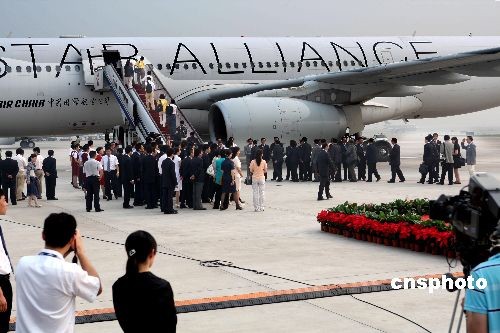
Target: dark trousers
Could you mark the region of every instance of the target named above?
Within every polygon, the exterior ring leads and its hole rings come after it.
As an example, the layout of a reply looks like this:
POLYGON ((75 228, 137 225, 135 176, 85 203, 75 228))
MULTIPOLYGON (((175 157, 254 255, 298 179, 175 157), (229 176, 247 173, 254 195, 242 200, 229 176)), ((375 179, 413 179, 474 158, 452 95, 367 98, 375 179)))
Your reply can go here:
POLYGON ((123 193, 123 189, 122 178, 120 175, 120 177, 116 177, 115 192, 118 197, 122 197, 123 193))
POLYGON ((0 287, 7 302, 7 311, 0 313, 0 333, 5 333, 9 331, 9 323, 11 314, 12 306, 12 297, 13 299, 12 287, 9 279, 9 275, 0 276, 0 287))
POLYGON ((55 198, 56 179, 58 179, 56 177, 51 175, 52 176, 46 176, 45 178, 46 192, 46 196, 48 199, 52 199, 55 198))
POLYGON ((328 197, 330 194, 330 187, 329 189, 330 184, 329 180, 329 176, 320 176, 319 179, 320 182, 319 187, 318 194, 318 198, 322 198, 323 194, 323 191, 325 191, 325 193, 328 197))
POLYGON ((227 208, 229 203, 229 195, 225 195, 225 198, 223 203, 221 203, 222 190, 222 186, 218 184, 214 183, 215 190, 214 206, 212 206, 216 209, 220 208, 222 204, 222 206, 227 208))
POLYGON ((421 183, 424 183, 427 176, 427 174, 429 174, 429 178, 428 182, 431 184, 434 183, 436 178, 438 178, 439 177, 435 175, 435 165, 432 163, 428 163, 430 164, 426 164, 428 168, 428 170, 427 172, 422 174, 422 176, 420 180, 421 183))
POLYGON ((376 167, 376 163, 367 163, 368 169, 368 181, 372 181, 372 175, 376 175, 375 176, 377 180, 380 179, 380 176, 378 172, 376 167))
POLYGON ((453 169, 454 163, 444 163, 442 166, 442 170, 440 182, 442 185, 444 182, 444 178, 445 180, 446 173, 448 173, 448 180, 449 184, 453 184, 453 169))
POLYGON ((182 190, 180 196, 180 203, 185 205, 192 209, 193 206, 193 200, 192 202, 193 196, 193 184, 190 179, 183 179, 182 184, 182 190))
POLYGON ((311 162, 310 160, 306 160, 302 162, 300 162, 299 167, 299 179, 302 180, 310 180, 311 178, 311 162))
POLYGON ((286 180, 289 180, 290 178, 290 172, 291 174, 290 166, 288 162, 284 163, 286 164, 286 180))
POLYGON ((155 195, 155 183, 144 183, 144 197, 147 208, 153 208, 156 206, 155 195))
POLYGON ((123 190, 124 194, 123 196, 124 200, 123 203, 123 207, 129 207, 130 205, 130 200, 134 185, 129 182, 127 182, 123 184, 123 190))
POLYGON ((111 170, 113 171, 104 171, 105 181, 105 196, 109 199, 113 198, 112 197, 111 191, 113 190, 113 191, 116 197, 117 196, 116 185, 116 175, 117 171, 115 170, 111 170))
POLYGON ((211 188, 213 183, 213 179, 210 175, 206 174, 205 177, 203 185, 202 194, 202 202, 210 202, 213 197, 211 188))
POLYGON ((194 184, 193 182, 193 207, 194 209, 198 209, 203 208, 202 203, 202 195, 203 187, 204 183, 199 182, 195 182, 194 184))
POLYGON ((2 187, 5 194, 5 198, 8 203, 10 193, 11 203, 11 204, 15 204, 17 203, 16 198, 16 179, 14 175, 14 178, 10 180, 4 180, 2 184, 2 187))
POLYGON ((345 162, 342 162, 343 172, 343 181, 348 180, 348 169, 349 165, 345 162))
POLYGON ((290 169, 291 177, 292 181, 298 181, 297 168, 298 167, 297 164, 293 163, 290 163, 290 169))
POLYGON ((342 180, 342 163, 340 162, 335 164, 336 168, 335 181, 337 182, 341 182, 342 180))
POLYGON ((282 174, 282 172, 283 160, 279 161, 277 161, 274 163, 273 178, 281 181, 283 179, 282 174))
POLYGON ((161 190, 161 206, 162 212, 171 212, 174 210, 173 207, 173 200, 174 188, 168 187, 162 187, 161 190))
POLYGON ((142 181, 138 180, 135 181, 134 201, 133 205, 142 205, 144 200, 143 193, 143 186, 142 181))
POLYGON ((356 177, 356 173, 355 168, 356 164, 354 163, 349 163, 351 164, 347 164, 348 168, 348 179, 353 182, 357 180, 356 177))
POLYGON ((362 161, 358 163, 358 180, 365 180, 366 178, 366 162, 364 161, 362 161))
POLYGON ((391 181, 395 181, 397 175, 400 181, 404 181, 405 179, 405 178, 400 168, 400 165, 391 165, 391 175, 392 173, 391 181))
POLYGON ((91 176, 86 178, 87 193, 86 198, 86 209, 91 211, 92 207, 92 202, 94 202, 94 206, 95 210, 100 210, 99 195, 100 189, 99 180, 97 176, 91 176))

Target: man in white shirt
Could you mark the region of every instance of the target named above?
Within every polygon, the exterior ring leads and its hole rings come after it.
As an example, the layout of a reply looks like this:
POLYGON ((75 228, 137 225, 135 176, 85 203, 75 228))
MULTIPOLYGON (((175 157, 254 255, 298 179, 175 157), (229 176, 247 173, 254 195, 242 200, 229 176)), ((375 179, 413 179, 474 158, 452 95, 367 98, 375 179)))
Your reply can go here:
MULTIPOLYGON (((10 275, 12 272, 12 266, 7 250, 5 241, 1 227, 0 228, 0 239, 2 243, 0 247, 0 333, 4 333, 9 331, 9 324, 12 306, 12 287, 10 281, 10 275)), ((6 215, 8 205, 6 199, 5 193, 0 188, 0 215, 6 215)))
POLYGON ((105 151, 105 155, 103 156, 101 161, 102 167, 104 171, 105 191, 105 195, 108 201, 112 200, 112 196, 111 191, 112 189, 116 199, 118 199, 117 191, 116 187, 117 182, 117 178, 119 175, 119 164, 118 160, 116 156, 111 154, 111 149, 108 145, 105 151))
POLYGON ((35 164, 36 166, 35 175, 39 181, 37 182, 39 195, 37 198, 42 200, 43 185, 42 187, 44 177, 43 166, 43 162, 44 158, 40 153, 40 149, 39 147, 35 147, 34 149, 33 147, 33 154, 34 152, 37 156, 35 164))
POLYGON ((16 179, 16 197, 17 201, 26 199, 23 193, 25 187, 26 181, 26 171, 27 161, 24 157, 24 150, 21 148, 17 148, 16 151, 16 157, 14 158, 18 163, 19 170, 16 179))
POLYGON ((78 296, 92 303, 102 291, 101 282, 97 272, 86 255, 82 239, 79 232, 76 228, 76 221, 73 216, 65 213, 50 214, 45 221, 42 236, 45 242, 45 248, 36 255, 21 257, 16 269, 17 308, 16 332, 48 332, 69 333, 74 331, 75 317, 75 298, 78 296), (64 258, 73 251, 81 264, 65 262, 64 258))

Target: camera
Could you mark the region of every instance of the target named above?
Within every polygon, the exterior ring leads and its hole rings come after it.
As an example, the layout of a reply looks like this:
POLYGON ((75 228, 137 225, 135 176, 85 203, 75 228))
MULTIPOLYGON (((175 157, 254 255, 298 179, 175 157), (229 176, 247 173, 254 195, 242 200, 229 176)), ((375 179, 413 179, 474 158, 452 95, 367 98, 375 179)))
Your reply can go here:
POLYGON ((433 219, 443 220, 451 223, 455 234, 455 249, 462 263, 465 276, 467 277, 472 269, 489 258, 489 250, 492 244, 490 237, 497 227, 500 217, 500 182, 487 173, 473 175, 466 190, 461 190, 459 195, 453 196, 442 195, 436 200, 430 202, 430 218, 433 219))

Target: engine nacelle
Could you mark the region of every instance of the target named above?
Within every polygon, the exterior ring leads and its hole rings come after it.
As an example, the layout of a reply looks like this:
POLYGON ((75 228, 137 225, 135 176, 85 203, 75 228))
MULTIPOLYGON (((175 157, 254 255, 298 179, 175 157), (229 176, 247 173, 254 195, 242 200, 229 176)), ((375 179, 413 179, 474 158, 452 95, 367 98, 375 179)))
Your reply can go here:
POLYGON ((259 140, 262 136, 267 138, 270 143, 273 137, 279 137, 281 142, 286 143, 290 140, 298 140, 304 136, 311 139, 318 138, 336 138, 341 136, 346 132, 347 124, 344 112, 338 107, 298 99, 288 98, 254 97, 244 97, 225 100, 213 104, 209 111, 208 120, 210 137, 213 142, 218 138, 225 140, 230 137, 234 137, 237 142, 244 142, 249 137, 259 140))

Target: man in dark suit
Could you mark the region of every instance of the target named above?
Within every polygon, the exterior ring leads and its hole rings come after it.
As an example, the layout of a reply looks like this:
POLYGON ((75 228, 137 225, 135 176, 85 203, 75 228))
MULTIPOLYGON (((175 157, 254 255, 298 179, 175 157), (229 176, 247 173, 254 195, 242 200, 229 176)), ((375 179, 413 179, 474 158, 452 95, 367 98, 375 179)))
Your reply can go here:
POLYGON ((134 199, 133 206, 143 206, 144 204, 143 188, 142 175, 142 164, 144 148, 141 143, 137 143, 135 146, 136 151, 132 155, 132 161, 134 180, 135 189, 134 194, 134 199))
POLYGON ((435 165, 434 159, 435 153, 435 149, 432 143, 432 136, 429 134, 425 139, 424 151, 423 158, 423 163, 426 167, 426 172, 421 174, 421 178, 418 183, 424 184, 427 174, 429 174, 428 184, 433 184, 435 179, 435 175, 434 173, 435 169, 434 165, 435 165))
POLYGON ((284 149, 279 139, 277 139, 274 144, 272 152, 273 168, 273 179, 275 179, 279 182, 283 181, 282 174, 282 169, 284 158, 284 149))
POLYGON ((358 160, 358 180, 366 180, 366 158, 364 149, 363 144, 364 138, 360 137, 357 140, 356 148, 358 160))
POLYGON ((390 152, 389 164, 390 162, 392 176, 388 183, 395 183, 395 179, 397 174, 399 181, 400 182, 404 182, 405 178, 400 168, 401 161, 400 160, 400 147, 397 143, 397 138, 393 138, 392 137, 391 142, 393 145, 393 147, 390 152))
POLYGON ((193 195, 193 184, 190 178, 192 174, 191 163, 192 159, 194 156, 194 151, 195 150, 191 149, 186 157, 182 160, 180 169, 180 173, 182 177, 182 189, 180 199, 180 208, 193 208, 193 201, 192 203, 193 195))
MULTIPOLYGON (((123 191, 122 193, 123 185, 122 176, 121 171, 117 176, 115 183, 115 187, 114 192, 116 193, 117 197, 122 197, 123 191)), ((117 148, 116 151, 116 156, 118 160, 118 165, 119 163, 120 167, 122 166, 123 154, 123 148, 117 148)))
POLYGON ((326 193, 326 198, 328 199, 332 198, 330 191, 330 178, 331 170, 335 167, 327 152, 328 147, 328 143, 323 143, 321 151, 318 152, 316 163, 320 181, 317 200, 324 200, 323 195, 323 191, 327 192, 326 193))
POLYGON ((5 196, 7 202, 10 194, 11 205, 17 205, 16 196, 16 177, 19 171, 18 162, 12 159, 12 151, 6 151, 5 155, 7 159, 1 161, 2 165, 2 177, 1 181, 3 190, 4 190, 5 196))
POLYGON ((207 174, 206 171, 211 164, 211 157, 210 159, 211 148, 209 144, 204 144, 203 147, 202 159, 203 161, 203 170, 205 171, 204 176, 204 180, 202 192, 202 203, 210 203, 211 201, 211 182, 210 175, 207 174))
POLYGON ((300 149, 300 153, 299 176, 299 180, 301 180, 306 181, 311 180, 311 155, 312 149, 311 145, 307 142, 307 137, 303 137, 301 141, 300 149))
POLYGON ((368 140, 368 144, 366 152, 366 158, 368 170, 368 177, 367 182, 372 182, 372 175, 375 175, 377 182, 380 181, 381 178, 377 170, 376 166, 378 159, 376 146, 374 144, 374 140, 375 139, 371 138, 368 140))
MULTIPOLYGON (((266 144, 266 138, 261 138, 261 143, 258 148, 262 150, 263 154, 262 157, 266 162, 269 166, 269 162, 271 158, 271 153, 269 145, 266 144)), ((267 181, 267 173, 265 173, 265 178, 267 181)))
POLYGON ((130 209, 135 207, 130 205, 130 200, 134 185, 134 176, 133 163, 131 158, 132 154, 132 147, 128 146, 125 149, 125 154, 122 154, 120 163, 121 167, 121 171, 120 175, 123 187, 123 199, 124 197, 123 208, 126 209, 130 209))
POLYGON ((299 149, 295 140, 291 140, 290 145, 287 149, 287 162, 289 166, 291 180, 294 182, 299 182, 297 171, 298 166, 300 160, 299 149))
POLYGON ((47 200, 59 200, 55 197, 55 193, 57 174, 56 159, 53 157, 54 153, 53 149, 48 151, 48 156, 43 160, 42 169, 44 173, 45 177, 46 193, 47 200))
POLYGON ((167 158, 163 161, 161 166, 162 170, 162 179, 161 183, 162 187, 162 195, 161 197, 163 210, 164 214, 178 214, 177 210, 173 210, 173 196, 174 190, 177 185, 177 180, 175 172, 175 163, 171 160, 174 150, 170 146, 167 150, 167 158))
POLYGON ((197 147, 194 151, 194 156, 191 162, 191 174, 190 179, 192 183, 193 189, 193 210, 207 210, 202 205, 202 193, 204 180, 205 176, 205 172, 203 160, 201 157, 202 151, 197 147))
POLYGON ((155 183, 157 170, 158 166, 155 157, 151 154, 153 153, 153 149, 151 145, 146 145, 146 155, 143 159, 142 164, 142 171, 141 180, 143 183, 144 193, 144 197, 146 204, 146 209, 153 209, 158 207, 155 201, 155 183))

